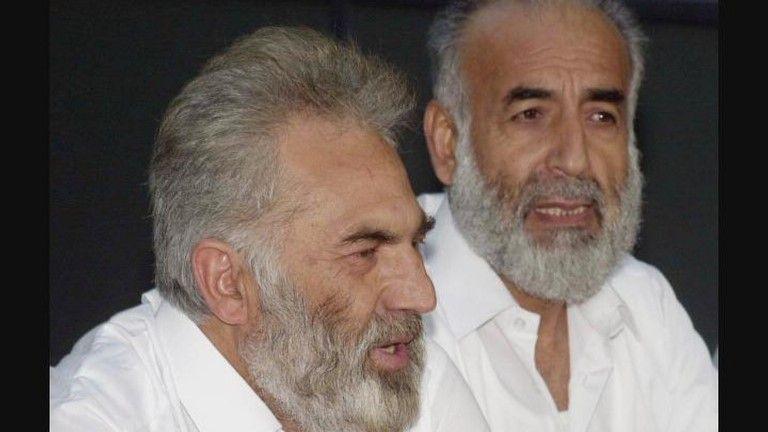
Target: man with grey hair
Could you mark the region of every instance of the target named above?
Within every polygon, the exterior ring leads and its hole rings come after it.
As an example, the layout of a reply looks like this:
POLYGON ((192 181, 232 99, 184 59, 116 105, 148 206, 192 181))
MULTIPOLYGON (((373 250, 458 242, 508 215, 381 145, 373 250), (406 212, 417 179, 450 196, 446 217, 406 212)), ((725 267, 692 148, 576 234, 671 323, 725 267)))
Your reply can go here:
POLYGON ((153 213, 157 289, 144 294, 141 305, 123 312, 86 334, 50 373, 50 425, 52 431, 342 431, 359 432, 488 430, 481 413, 463 379, 439 346, 423 342, 421 315, 435 308, 434 291, 417 248, 431 224, 418 205, 395 147, 395 136, 413 102, 400 75, 383 62, 309 29, 265 28, 243 38, 209 62, 172 102, 162 121, 151 161, 149 183, 153 213))
POLYGON ((428 333, 445 349, 469 384, 493 431, 709 431, 717 429, 717 375, 703 342, 664 276, 657 269, 630 256, 639 227, 642 178, 632 125, 643 68, 641 45, 644 37, 631 13, 620 3, 608 0, 552 0, 548 1, 466 0, 453 2, 434 20, 429 41, 434 67, 434 98, 425 111, 424 129, 432 164, 438 177, 446 186, 446 193, 420 196, 421 205, 437 220, 423 247, 426 264, 436 289, 438 306, 427 320, 428 333))

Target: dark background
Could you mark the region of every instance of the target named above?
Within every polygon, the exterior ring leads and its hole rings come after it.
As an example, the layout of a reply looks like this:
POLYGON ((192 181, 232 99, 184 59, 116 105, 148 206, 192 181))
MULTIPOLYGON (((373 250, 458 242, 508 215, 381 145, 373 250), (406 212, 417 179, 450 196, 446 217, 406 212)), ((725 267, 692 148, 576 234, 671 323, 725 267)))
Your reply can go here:
MULTIPOLYGON (((138 304, 142 292, 152 288, 153 260, 146 177, 153 138, 165 107, 208 58, 231 43, 234 39, 264 25, 306 25, 339 37, 355 39, 364 50, 377 53, 410 74, 420 102, 412 128, 402 140, 403 156, 416 193, 441 190, 430 166, 420 128, 420 117, 431 92, 425 41, 430 20, 445 1, 198 1, 51 1, 49 12, 50 156, 49 164, 50 246, 49 264, 50 362, 54 366, 84 332, 121 310, 138 304)), ((680 1, 628 1, 639 16, 649 38, 646 77, 641 91, 636 129, 646 181, 642 233, 634 255, 658 267, 666 275, 711 350, 715 347, 718 332, 718 7, 716 0, 680 1)))

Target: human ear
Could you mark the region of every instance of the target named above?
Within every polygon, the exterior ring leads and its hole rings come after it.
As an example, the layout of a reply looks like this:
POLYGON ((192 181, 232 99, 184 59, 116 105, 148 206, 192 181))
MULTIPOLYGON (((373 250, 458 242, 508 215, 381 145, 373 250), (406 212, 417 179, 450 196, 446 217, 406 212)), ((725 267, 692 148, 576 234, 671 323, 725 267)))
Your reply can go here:
POLYGON ((452 184, 453 177, 456 165, 455 151, 456 147, 457 133, 455 123, 452 116, 447 109, 440 105, 436 100, 432 100, 427 106, 425 111, 424 118, 423 127, 431 162, 436 175, 441 182, 447 186, 452 184))
POLYGON ((242 325, 247 323, 249 313, 253 314, 259 311, 249 311, 249 304, 256 304, 249 300, 249 296, 256 295, 257 291, 247 283, 249 279, 238 253, 226 243, 215 239, 204 239, 195 246, 192 255, 193 270, 198 290, 213 315, 223 322, 230 325, 242 325))

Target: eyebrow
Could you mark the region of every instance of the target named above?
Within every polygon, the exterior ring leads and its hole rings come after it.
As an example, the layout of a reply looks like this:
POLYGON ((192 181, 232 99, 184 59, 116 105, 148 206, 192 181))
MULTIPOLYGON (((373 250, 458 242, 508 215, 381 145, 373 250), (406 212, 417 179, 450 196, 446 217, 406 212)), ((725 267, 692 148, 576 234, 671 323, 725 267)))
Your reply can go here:
POLYGON ((548 90, 541 88, 519 86, 512 89, 504 96, 503 101, 506 105, 512 104, 513 102, 531 99, 552 99, 552 92, 548 90))
MULTIPOLYGON (((399 240, 401 236, 389 230, 365 227, 363 227, 350 234, 342 239, 341 244, 352 244, 361 241, 374 241, 384 243, 393 243, 399 240)), ((415 234, 414 238, 421 238, 425 236, 427 232, 433 228, 434 224, 434 218, 427 216, 422 210, 421 215, 422 219, 420 225, 415 234)))
POLYGON ((427 216, 422 210, 422 221, 418 230, 417 230, 415 238, 421 238, 425 237, 428 232, 433 229, 435 223, 435 219, 431 216, 427 216))
POLYGON ((342 244, 350 244, 362 241, 374 241, 386 243, 392 243, 400 237, 392 231, 379 229, 368 228, 364 227, 347 236, 342 239, 342 244))
POLYGON ((625 99, 625 95, 621 90, 615 89, 589 89, 587 95, 588 93, 588 100, 591 101, 601 102, 618 103, 622 103, 625 99))
MULTIPOLYGON (((542 88, 518 86, 510 90, 505 96, 503 100, 507 106, 517 101, 533 99, 551 99, 553 96, 551 91, 542 88)), ((587 100, 598 102, 621 103, 625 100, 624 92, 618 89, 613 88, 611 89, 589 89, 587 92, 587 100)))

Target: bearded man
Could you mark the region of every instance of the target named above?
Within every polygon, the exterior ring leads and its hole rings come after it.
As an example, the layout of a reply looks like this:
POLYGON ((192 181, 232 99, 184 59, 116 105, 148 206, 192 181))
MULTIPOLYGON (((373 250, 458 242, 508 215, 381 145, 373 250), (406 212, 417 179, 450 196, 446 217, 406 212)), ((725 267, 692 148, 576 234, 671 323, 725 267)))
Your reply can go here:
POLYGON ((149 183, 153 213, 157 289, 144 294, 141 305, 119 314, 85 335, 50 373, 50 423, 52 431, 352 431, 359 432, 488 430, 481 414, 464 381, 438 346, 423 343, 421 315, 434 309, 435 296, 417 247, 431 224, 418 205, 395 147, 395 135, 412 103, 401 76, 384 63, 308 29, 264 28, 242 39, 210 61, 170 105, 160 127, 151 161, 149 183))
POLYGON ((427 267, 436 289, 438 306, 428 319, 430 334, 447 352, 469 384, 493 431, 711 431, 717 429, 717 374, 705 346, 662 273, 630 256, 639 227, 642 183, 633 122, 643 67, 641 32, 629 10, 616 1, 485 1, 454 1, 434 20, 429 40, 434 62, 434 96, 425 112, 424 129, 433 166, 447 193, 419 197, 423 205, 437 220, 423 248, 427 267))

